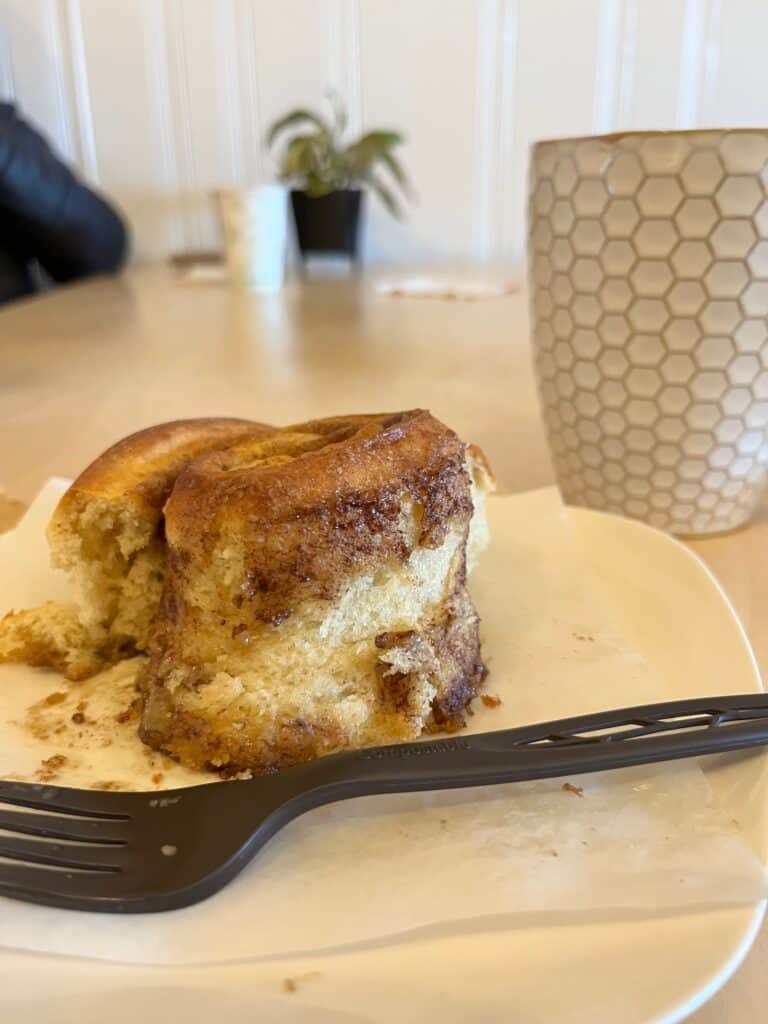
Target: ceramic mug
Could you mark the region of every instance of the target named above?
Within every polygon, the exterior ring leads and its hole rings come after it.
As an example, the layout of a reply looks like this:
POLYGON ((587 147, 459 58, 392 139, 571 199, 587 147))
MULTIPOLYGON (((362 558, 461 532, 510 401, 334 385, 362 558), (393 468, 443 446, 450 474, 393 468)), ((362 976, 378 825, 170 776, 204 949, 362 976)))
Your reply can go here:
POLYGON ((533 343, 543 414, 559 482, 566 501, 628 515, 682 535, 728 531, 749 520, 764 490, 768 447, 768 130, 634 133, 539 142, 532 149, 529 200, 529 274, 533 343))
POLYGON ((274 292, 279 290, 283 283, 286 255, 287 227, 287 192, 280 186, 275 185, 241 189, 218 190, 215 194, 217 202, 230 280, 234 283, 259 292, 274 292))

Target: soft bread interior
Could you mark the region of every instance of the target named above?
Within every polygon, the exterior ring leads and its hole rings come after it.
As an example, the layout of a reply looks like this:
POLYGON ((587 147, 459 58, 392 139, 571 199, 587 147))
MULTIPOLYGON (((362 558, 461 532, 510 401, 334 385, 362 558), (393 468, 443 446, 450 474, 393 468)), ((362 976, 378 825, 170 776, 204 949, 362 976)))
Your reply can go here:
POLYGON ((47 533, 53 566, 64 570, 70 578, 74 600, 71 604, 47 603, 39 608, 9 613, 0 623, 0 659, 54 667, 72 680, 85 678, 106 667, 145 648, 148 632, 160 600, 165 562, 165 546, 161 535, 159 516, 137 506, 94 497, 87 500, 80 498, 55 514, 47 533))

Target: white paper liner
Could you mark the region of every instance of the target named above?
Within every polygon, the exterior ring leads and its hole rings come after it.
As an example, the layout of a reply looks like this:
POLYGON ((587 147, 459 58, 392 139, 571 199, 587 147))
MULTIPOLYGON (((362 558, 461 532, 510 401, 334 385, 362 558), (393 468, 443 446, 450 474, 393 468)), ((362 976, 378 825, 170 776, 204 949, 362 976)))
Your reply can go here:
MULTIPOLYGON (((693 761, 567 779, 582 795, 554 780, 442 793, 363 798, 316 810, 289 824, 229 887, 205 903, 173 913, 119 917, 74 913, 0 899, 0 947, 138 963, 200 964, 338 948, 445 922, 475 923, 502 915, 663 909, 756 902, 765 892, 762 835, 765 787, 762 770, 745 774, 734 758, 705 775, 693 761), (751 816, 749 836, 742 827, 745 814, 751 816)), ((481 731, 611 707, 673 697, 657 666, 663 651, 647 657, 627 640, 610 605, 586 566, 579 538, 553 491, 492 500, 490 509, 493 543, 474 579, 473 590, 483 621, 485 653, 491 672, 486 691, 503 699, 499 708, 478 705, 469 729, 481 731)), ((49 771, 57 784, 163 788, 203 781, 205 777, 182 768, 139 744, 133 720, 115 721, 130 701, 134 663, 127 663, 83 684, 66 684, 55 673, 18 666, 0 666, 0 777, 35 778, 49 757, 61 754, 67 762, 49 771), (65 694, 54 704, 41 703, 52 693, 65 694), (71 722, 84 701, 84 722, 71 722)), ((64 482, 48 483, 17 530, 0 539, 0 611, 62 596, 63 587, 49 570, 42 532, 64 482)))

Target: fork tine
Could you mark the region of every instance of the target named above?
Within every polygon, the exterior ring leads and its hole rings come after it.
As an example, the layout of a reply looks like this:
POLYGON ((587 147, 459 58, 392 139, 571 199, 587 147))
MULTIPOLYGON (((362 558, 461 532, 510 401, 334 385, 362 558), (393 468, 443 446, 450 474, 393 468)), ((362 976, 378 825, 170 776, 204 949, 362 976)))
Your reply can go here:
POLYGON ((124 846, 94 846, 71 843, 59 843, 42 840, 0 836, 0 857, 14 860, 58 867, 112 872, 120 870, 121 863, 125 858, 124 846))
POLYGON ((125 842, 129 834, 129 823, 116 819, 91 819, 80 816, 73 818, 60 817, 51 813, 39 814, 33 812, 6 810, 0 807, 0 830, 55 839, 79 840, 87 843, 120 844, 125 842))
POLYGON ((0 780, 0 802, 45 810, 49 810, 95 818, 106 818, 129 819, 128 805, 130 798, 135 794, 58 787, 37 783, 28 783, 0 780))
POLYGON ((13 864, 0 862, 0 895, 35 903, 81 910, 120 910, 121 900, 117 888, 122 875, 109 871, 75 872, 69 873, 31 864, 13 864))

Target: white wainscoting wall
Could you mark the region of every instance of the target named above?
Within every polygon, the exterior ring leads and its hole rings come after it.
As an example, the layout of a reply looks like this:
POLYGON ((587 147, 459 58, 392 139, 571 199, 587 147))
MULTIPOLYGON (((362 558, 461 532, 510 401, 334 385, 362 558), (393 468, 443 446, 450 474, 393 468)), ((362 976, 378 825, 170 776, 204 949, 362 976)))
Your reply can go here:
POLYGON ((209 195, 212 188, 269 179, 274 168, 261 143, 270 121, 293 105, 316 105, 330 85, 348 104, 352 128, 392 125, 404 129, 409 141, 402 154, 419 198, 405 222, 394 222, 373 202, 366 235, 366 256, 373 260, 518 260, 523 254, 526 161, 530 142, 536 138, 631 129, 768 124, 768 0, 0 0, 0 97, 13 99, 85 176, 116 199, 132 222, 136 259, 158 259, 173 251, 216 245, 216 228, 209 195))

